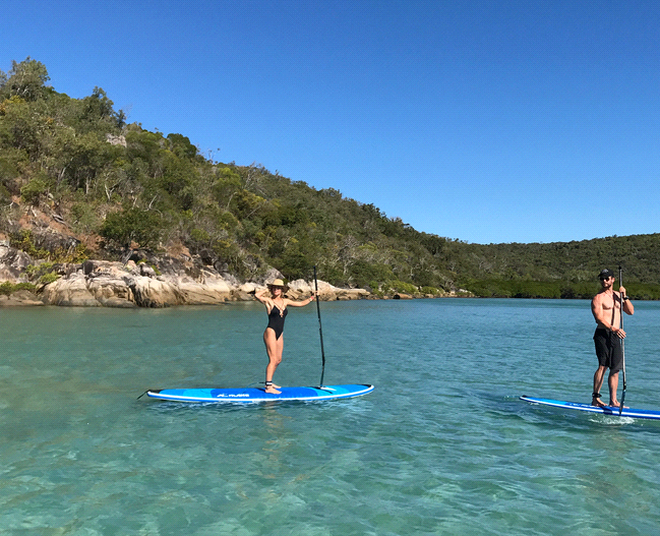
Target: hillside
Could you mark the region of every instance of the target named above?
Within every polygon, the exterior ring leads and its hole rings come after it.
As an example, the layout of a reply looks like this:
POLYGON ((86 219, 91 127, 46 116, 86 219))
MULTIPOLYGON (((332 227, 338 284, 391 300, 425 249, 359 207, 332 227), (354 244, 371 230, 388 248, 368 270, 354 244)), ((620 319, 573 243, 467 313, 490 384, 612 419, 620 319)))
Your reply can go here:
POLYGON ((90 259, 126 261, 138 251, 158 265, 158 255, 184 255, 208 269, 245 281, 261 281, 272 267, 289 279, 309 278, 316 264, 321 279, 337 286, 368 288, 376 294, 392 291, 433 294, 464 289, 481 296, 562 297, 589 297, 597 290, 596 275, 602 266, 625 266, 627 284, 633 297, 660 298, 660 235, 617 237, 578 242, 547 244, 470 244, 417 231, 399 219, 389 217, 374 206, 346 198, 337 189, 316 190, 305 183, 271 173, 261 165, 241 166, 204 157, 190 139, 180 134, 151 132, 127 120, 100 87, 83 99, 74 99, 49 87, 46 66, 29 58, 0 75, 0 239, 9 250, 25 252, 27 261, 4 279, 41 284, 53 281, 64 272, 62 266, 90 259))

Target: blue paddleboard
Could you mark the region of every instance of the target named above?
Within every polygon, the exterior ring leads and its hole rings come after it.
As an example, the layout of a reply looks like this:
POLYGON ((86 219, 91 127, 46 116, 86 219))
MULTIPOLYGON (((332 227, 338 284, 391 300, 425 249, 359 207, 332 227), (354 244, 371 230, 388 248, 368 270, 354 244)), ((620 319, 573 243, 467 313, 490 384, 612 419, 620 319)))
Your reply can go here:
POLYGON ((265 392, 263 388, 214 388, 149 390, 146 394, 150 397, 163 400, 186 402, 243 403, 271 402, 276 401, 322 401, 355 397, 367 394, 374 389, 374 385, 360 384, 351 384, 347 385, 334 385, 319 387, 280 387, 281 394, 270 394, 265 392))
POLYGON ((562 401, 550 399, 529 397, 525 395, 520 397, 521 400, 535 404, 550 406, 593 413, 615 416, 650 419, 660 420, 660 411, 626 408, 622 409, 621 416, 619 413, 619 408, 610 406, 600 407, 593 406, 589 404, 562 401))

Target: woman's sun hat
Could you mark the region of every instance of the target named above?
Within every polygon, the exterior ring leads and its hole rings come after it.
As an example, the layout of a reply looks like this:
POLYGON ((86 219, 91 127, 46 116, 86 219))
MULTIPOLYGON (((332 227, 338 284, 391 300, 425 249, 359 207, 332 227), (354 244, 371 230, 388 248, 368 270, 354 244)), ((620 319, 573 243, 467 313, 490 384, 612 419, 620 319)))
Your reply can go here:
POLYGON ((288 290, 288 286, 286 285, 282 279, 275 279, 275 280, 267 285, 269 288, 278 287, 282 288, 284 293, 288 290))

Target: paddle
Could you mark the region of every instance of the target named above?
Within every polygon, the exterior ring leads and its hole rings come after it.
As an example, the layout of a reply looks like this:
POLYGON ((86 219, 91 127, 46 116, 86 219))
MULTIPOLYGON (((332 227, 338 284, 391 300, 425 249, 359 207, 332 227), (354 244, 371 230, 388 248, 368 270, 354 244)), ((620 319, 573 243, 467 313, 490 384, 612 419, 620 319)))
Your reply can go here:
MULTIPOLYGON (((625 339, 621 339, 622 357, 622 373, 623 385, 622 396, 620 401, 620 405, 619 414, 621 416, 624 405, 625 396, 627 387, 626 380, 625 357, 625 339)), ((624 324, 623 297, 619 291, 620 305, 620 329, 623 330, 624 324)), ((623 267, 619 266, 619 289, 622 285, 622 268, 623 267)))
POLYGON ((320 382, 318 387, 322 388, 324 379, 325 359, 323 340, 322 328, 320 306, 320 302, 318 292, 318 286, 317 273, 316 266, 314 266, 314 276, 316 295, 317 312, 318 316, 319 328, 320 339, 322 359, 322 369, 320 382))

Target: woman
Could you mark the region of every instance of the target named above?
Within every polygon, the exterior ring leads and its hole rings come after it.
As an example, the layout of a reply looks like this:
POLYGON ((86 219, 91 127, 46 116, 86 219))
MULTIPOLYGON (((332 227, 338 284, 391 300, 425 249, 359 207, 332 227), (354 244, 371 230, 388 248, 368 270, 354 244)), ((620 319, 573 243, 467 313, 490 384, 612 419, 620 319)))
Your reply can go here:
POLYGON ((287 289, 282 279, 277 279, 267 286, 271 297, 265 296, 266 289, 255 292, 255 298, 265 305, 268 314, 269 322, 263 336, 269 360, 266 371, 265 392, 272 394, 280 394, 279 386, 273 384, 272 380, 276 369, 282 360, 283 348, 283 328, 288 306, 300 307, 305 306, 315 299, 317 292, 314 292, 307 300, 296 302, 283 297, 287 289))

